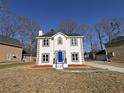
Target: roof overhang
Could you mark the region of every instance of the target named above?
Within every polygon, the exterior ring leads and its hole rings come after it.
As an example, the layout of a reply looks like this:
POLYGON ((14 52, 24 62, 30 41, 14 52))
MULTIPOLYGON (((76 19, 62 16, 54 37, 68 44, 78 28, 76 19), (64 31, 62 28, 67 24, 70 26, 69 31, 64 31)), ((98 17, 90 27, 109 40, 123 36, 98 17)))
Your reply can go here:
POLYGON ((0 44, 10 46, 21 48, 23 47, 21 46, 12 44, 3 42, 0 42, 0 44))

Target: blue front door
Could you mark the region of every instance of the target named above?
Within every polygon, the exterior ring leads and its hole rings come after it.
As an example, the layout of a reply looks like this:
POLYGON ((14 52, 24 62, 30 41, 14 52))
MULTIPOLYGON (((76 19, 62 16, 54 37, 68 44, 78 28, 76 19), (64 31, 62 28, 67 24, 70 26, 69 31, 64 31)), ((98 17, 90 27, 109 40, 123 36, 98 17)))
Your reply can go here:
POLYGON ((63 56, 62 51, 59 51, 58 54, 58 62, 62 62, 63 60, 63 56))

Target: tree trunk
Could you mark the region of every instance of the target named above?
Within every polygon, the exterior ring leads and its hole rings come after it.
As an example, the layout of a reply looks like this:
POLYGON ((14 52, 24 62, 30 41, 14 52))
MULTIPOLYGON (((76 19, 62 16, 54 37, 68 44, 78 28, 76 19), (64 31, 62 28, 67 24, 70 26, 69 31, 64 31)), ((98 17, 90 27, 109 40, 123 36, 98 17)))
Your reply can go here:
POLYGON ((102 39, 100 33, 98 33, 99 40, 100 44, 101 50, 103 50, 102 41, 102 39))

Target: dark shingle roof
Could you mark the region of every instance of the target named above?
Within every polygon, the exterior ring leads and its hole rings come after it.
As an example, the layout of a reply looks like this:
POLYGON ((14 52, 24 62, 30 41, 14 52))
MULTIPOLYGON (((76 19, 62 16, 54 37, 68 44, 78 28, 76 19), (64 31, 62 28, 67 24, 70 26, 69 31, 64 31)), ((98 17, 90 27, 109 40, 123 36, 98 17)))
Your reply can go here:
POLYGON ((106 51, 105 50, 101 50, 99 51, 94 55, 106 54, 106 51))
POLYGON ((114 46, 118 46, 124 44, 124 36, 120 36, 114 39, 112 39, 110 43, 112 44, 110 45, 109 46, 109 42, 104 45, 107 47, 109 47, 112 46, 110 47, 114 46))
POLYGON ((111 40, 111 42, 114 42, 112 43, 124 40, 124 36, 120 36, 116 38, 111 40))
POLYGON ((22 47, 22 45, 18 40, 11 38, 1 35, 0 36, 0 43, 3 44, 10 45, 18 47, 22 47))
MULTIPOLYGON (((59 32, 49 32, 39 37, 50 37, 56 34, 57 33, 59 32)), ((66 33, 60 32, 68 36, 82 36, 80 34, 74 33, 66 33)))

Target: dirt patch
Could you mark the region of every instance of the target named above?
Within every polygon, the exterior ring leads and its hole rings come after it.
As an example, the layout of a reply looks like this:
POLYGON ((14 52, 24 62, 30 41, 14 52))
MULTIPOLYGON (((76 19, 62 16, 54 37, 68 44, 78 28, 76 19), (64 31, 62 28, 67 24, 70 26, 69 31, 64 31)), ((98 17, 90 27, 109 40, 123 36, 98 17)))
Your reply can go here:
POLYGON ((14 62, 12 63, 0 64, 0 69, 5 69, 10 68, 17 67, 20 66, 18 67, 23 66, 21 67, 27 66, 35 64, 31 62, 23 63, 25 62, 14 62))

